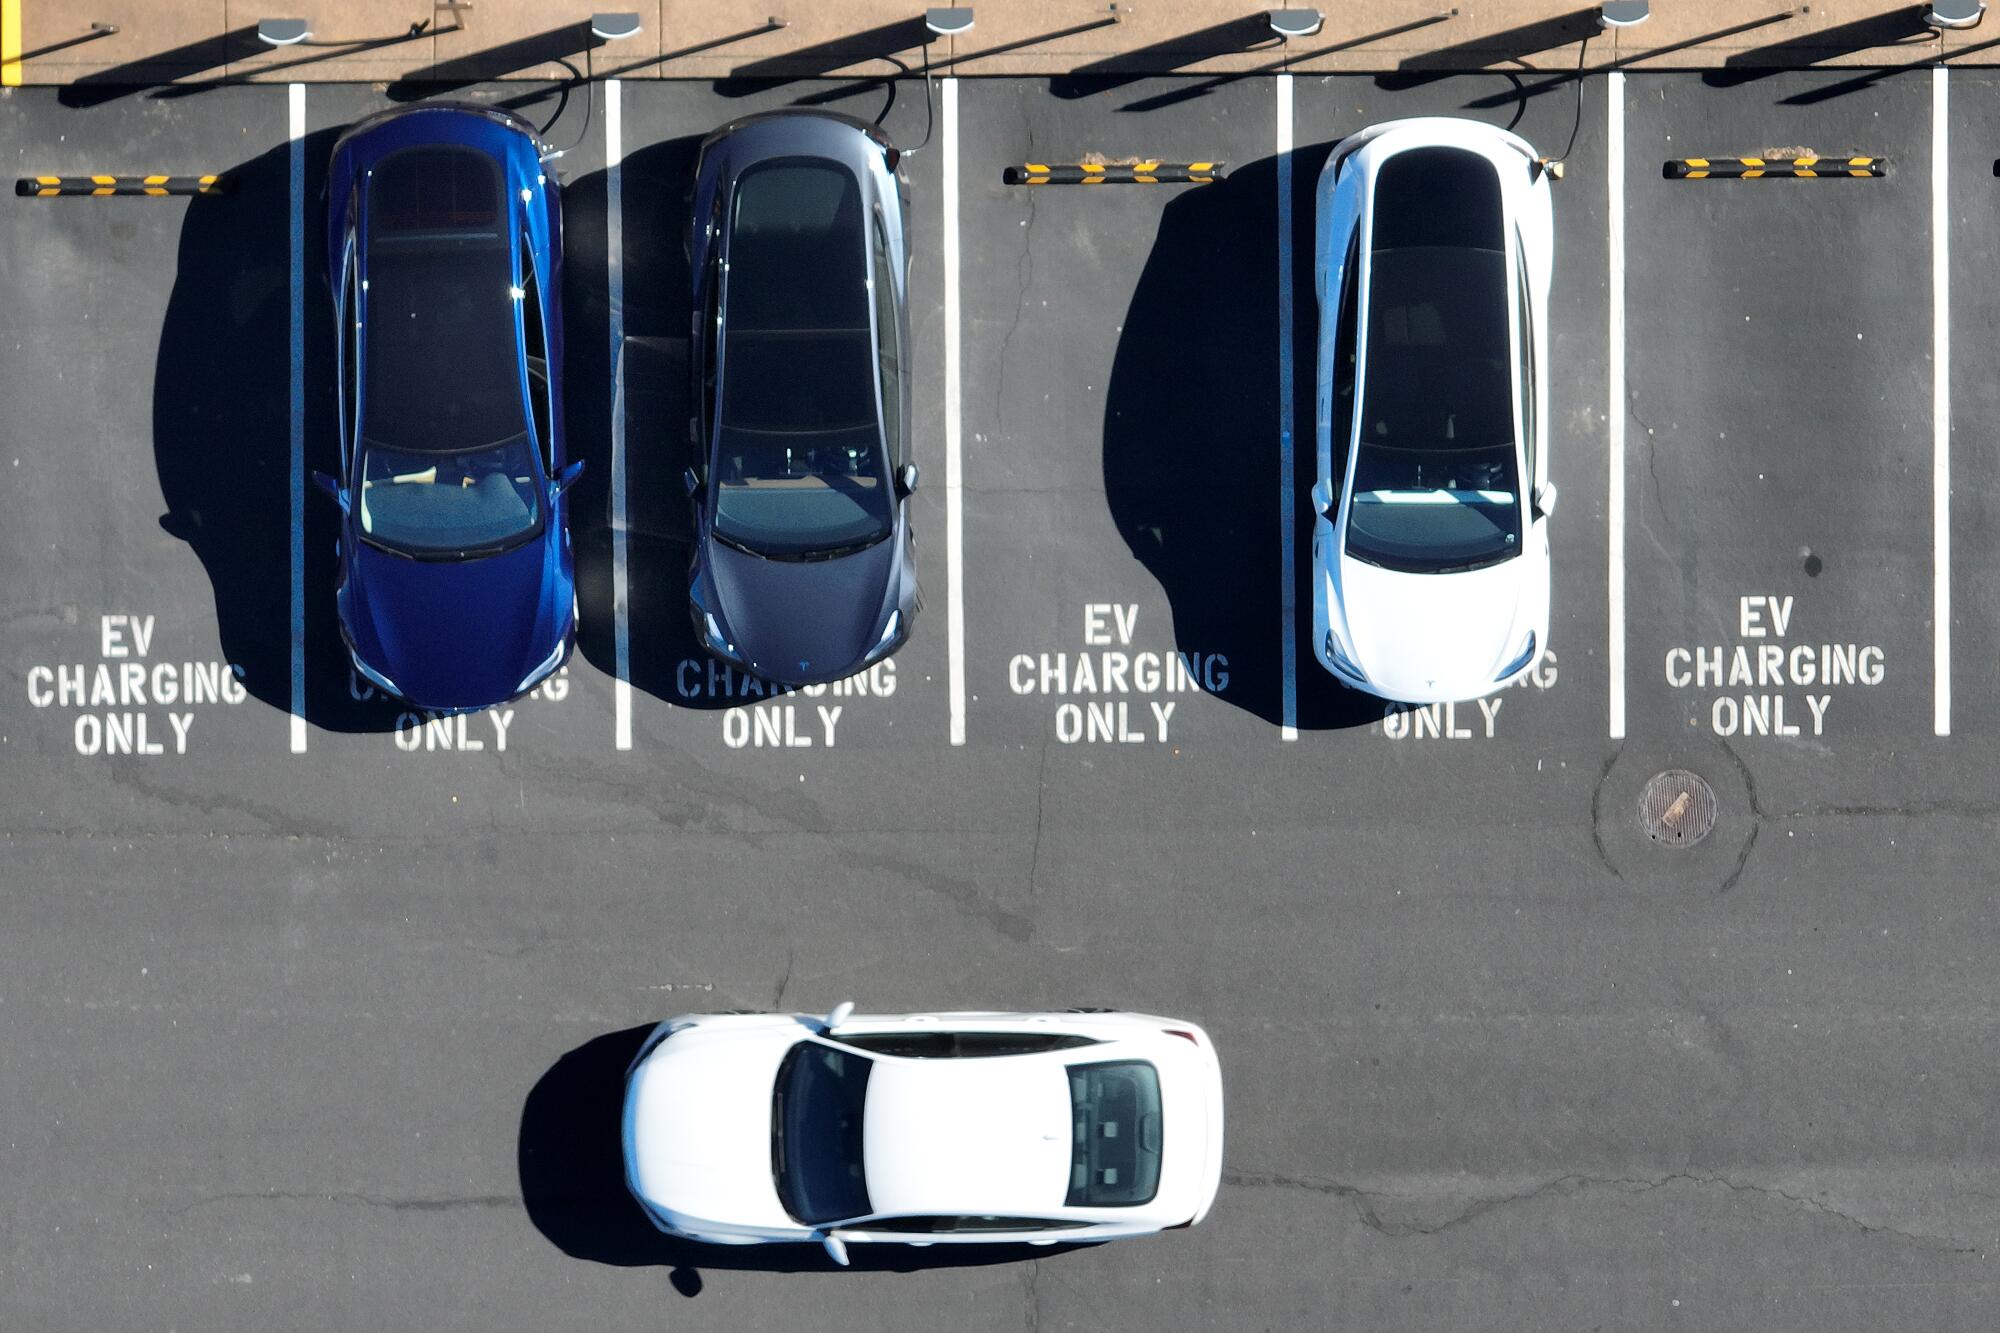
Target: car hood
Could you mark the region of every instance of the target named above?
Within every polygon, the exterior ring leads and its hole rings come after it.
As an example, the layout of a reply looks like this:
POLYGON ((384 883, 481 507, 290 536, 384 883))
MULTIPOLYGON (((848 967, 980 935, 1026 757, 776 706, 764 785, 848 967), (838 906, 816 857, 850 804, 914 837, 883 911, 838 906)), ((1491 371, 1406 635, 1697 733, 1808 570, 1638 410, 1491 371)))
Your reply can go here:
POLYGON ((777 1193, 772 1166, 773 1091, 777 1072, 787 1052, 806 1034, 797 1027, 754 1033, 728 1029, 709 1031, 696 1027, 670 1036, 635 1070, 628 1092, 625 1133, 629 1184, 644 1201, 673 1216, 676 1226, 718 1223, 737 1228, 801 1230, 800 1224, 786 1214, 777 1193))
POLYGON ((1373 689, 1387 698, 1413 703, 1460 701, 1479 697, 1492 691, 1499 673, 1518 653, 1523 635, 1531 629, 1542 632, 1529 613, 1536 603, 1531 580, 1548 578, 1545 565, 1528 552, 1487 568, 1448 574, 1414 574, 1390 570, 1344 555, 1339 560, 1338 608, 1345 623, 1344 638, 1373 689))
POLYGON ((508 552, 471 561, 420 561, 392 555, 358 542, 349 577, 349 631, 362 658, 394 682, 404 698, 419 708, 447 711, 489 706, 515 697, 520 680, 554 653, 566 628, 567 606, 555 604, 556 570, 548 535, 508 552))
POLYGON ((789 684, 809 684, 846 678, 862 668, 867 654, 879 643, 890 610, 902 543, 900 527, 887 538, 852 554, 825 560, 770 560, 745 553, 711 538, 707 543, 705 566, 721 622, 740 656, 757 676, 789 684))

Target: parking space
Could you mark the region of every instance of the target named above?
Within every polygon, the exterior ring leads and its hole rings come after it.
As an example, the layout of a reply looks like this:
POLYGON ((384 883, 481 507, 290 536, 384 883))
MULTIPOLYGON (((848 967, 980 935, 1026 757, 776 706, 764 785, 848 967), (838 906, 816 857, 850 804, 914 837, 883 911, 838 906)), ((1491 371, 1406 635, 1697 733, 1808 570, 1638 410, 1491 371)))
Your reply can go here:
MULTIPOLYGON (((1560 489, 1559 509, 1551 519, 1552 594, 1549 649, 1537 669, 1516 686, 1482 701, 1411 709, 1364 699, 1340 688, 1300 641, 1299 706, 1301 726, 1356 726, 1374 750, 1422 751, 1435 742, 1499 743, 1511 753, 1542 757, 1588 745, 1603 737, 1607 673, 1605 460, 1607 263, 1604 82, 1590 80, 1581 92, 1567 81, 1428 76, 1386 81, 1351 76, 1297 82, 1297 332, 1295 357, 1302 386, 1297 419, 1310 423, 1318 317, 1312 287, 1312 207, 1319 170, 1339 139, 1382 120, 1418 116, 1465 116, 1505 126, 1529 141, 1542 156, 1565 159, 1565 177, 1554 186, 1555 264, 1546 341, 1549 370, 1548 444, 1551 476, 1560 489)), ((1302 636, 1310 632, 1309 509, 1298 516, 1302 562, 1297 592, 1302 636)), ((1305 497, 1316 476, 1310 431, 1300 441, 1294 490, 1305 497)))
POLYGON ((0 336, 10 350, 0 371, 9 418, 0 529, 10 581, 6 662, 16 686, 0 704, 0 730, 15 753, 184 757, 283 746, 290 685, 288 641, 286 106, 282 90, 227 90, 174 105, 171 116, 129 100, 73 109, 51 95, 17 97, 9 104, 11 160, 19 172, 211 172, 250 163, 244 191, 219 198, 17 201, 0 248, 0 336))
POLYGON ((1627 84, 1627 326, 1629 529, 1626 550, 1631 735, 1687 733, 1724 740, 1750 757, 1797 742, 1819 754, 1858 757, 1878 748, 1920 744, 1933 736, 1932 525, 1931 82, 1922 73, 1852 85, 1836 97, 1820 96, 1823 80, 1781 75, 1716 88, 1694 79, 1631 76, 1627 84), (1892 174, 1884 179, 1671 181, 1660 170, 1665 158, 1799 153, 1888 155, 1892 174))
POLYGON ((1256 744, 1273 736, 1279 695, 1276 234, 1273 87, 1267 80, 1230 83, 1197 98, 1154 98, 1151 86, 984 81, 965 84, 962 96, 965 469, 968 733, 972 743, 1113 745, 1256 744), (1006 186, 1001 176, 1008 163, 1100 160, 1225 161, 1227 178, 1214 185, 1006 186))
MULTIPOLYGON (((628 467, 630 669, 635 746, 664 745, 720 756, 739 751, 746 764, 794 765, 813 750, 942 745, 946 735, 944 460, 939 384, 942 377, 940 144, 923 140, 940 111, 926 106, 922 82, 801 87, 787 84, 714 85, 644 82, 622 88, 623 427, 628 467), (683 229, 696 151, 703 136, 732 119, 801 101, 881 123, 897 143, 918 148, 903 159, 911 203, 911 328, 916 350, 912 443, 921 478, 912 504, 925 608, 907 647, 853 679, 797 691, 776 687, 711 659, 692 636, 687 600, 687 507, 680 478, 687 463, 689 288, 683 229)), ((603 670, 615 673, 615 645, 601 632, 585 640, 585 655, 603 670)), ((611 608, 607 571, 589 601, 611 608)), ((585 373, 585 384, 609 382, 585 373)))

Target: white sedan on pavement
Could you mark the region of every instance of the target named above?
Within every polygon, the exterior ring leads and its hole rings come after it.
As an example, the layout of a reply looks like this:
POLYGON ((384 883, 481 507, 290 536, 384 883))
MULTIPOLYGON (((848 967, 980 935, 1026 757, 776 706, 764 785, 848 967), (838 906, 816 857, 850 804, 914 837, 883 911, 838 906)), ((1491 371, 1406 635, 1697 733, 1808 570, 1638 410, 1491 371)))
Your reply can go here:
POLYGON ((1084 1244, 1187 1226, 1204 1217, 1218 1189, 1222 1162, 1223 1106, 1219 1064, 1207 1034, 1191 1023, 1137 1014, 1081 1011, 1057 1014, 956 1013, 857 1017, 845 1003, 827 1015, 689 1015, 665 1021, 650 1035, 628 1072, 622 1140, 629 1188, 655 1225, 674 1236, 722 1244, 817 1242, 842 1265, 852 1242, 1084 1244))
POLYGON ((1468 700, 1510 685, 1533 667, 1547 644, 1551 584, 1547 521, 1557 499, 1547 466, 1547 312, 1554 251, 1549 175, 1526 140, 1483 123, 1452 118, 1421 118, 1382 123, 1339 143, 1321 175, 1317 192, 1316 281, 1320 311, 1316 412, 1318 479, 1314 489, 1314 652, 1343 685, 1409 704, 1468 700))

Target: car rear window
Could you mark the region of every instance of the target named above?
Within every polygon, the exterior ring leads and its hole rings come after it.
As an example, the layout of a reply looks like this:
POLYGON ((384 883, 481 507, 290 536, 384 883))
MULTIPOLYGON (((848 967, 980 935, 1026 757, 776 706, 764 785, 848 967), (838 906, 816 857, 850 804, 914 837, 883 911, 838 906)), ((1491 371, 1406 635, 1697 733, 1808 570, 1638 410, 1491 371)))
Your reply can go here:
POLYGON ((1460 247, 1500 250, 1503 235, 1500 181, 1491 161, 1461 148, 1433 147, 1409 150, 1390 157, 1377 172, 1373 210, 1373 248, 1377 251, 1410 247, 1460 247))
MULTIPOLYGON (((725 283, 726 319, 730 332, 870 330, 865 214, 857 178, 842 166, 813 159, 781 159, 746 170, 736 187, 725 283)), ((788 392, 783 380, 769 386, 774 393, 788 392)))
POLYGON ((374 229, 389 234, 442 234, 470 232, 497 235, 500 222, 500 174, 497 162, 485 154, 464 146, 438 145, 400 150, 385 157, 370 173, 370 204, 374 229))
POLYGON ((1147 1061, 1131 1060, 1069 1066, 1068 1074, 1072 1104, 1073 1156, 1067 1205, 1084 1207, 1133 1206, 1149 1202, 1156 1195, 1161 1165, 1162 1127, 1160 1087, 1156 1068, 1147 1061))
POLYGON ((369 176, 366 225, 363 434, 396 450, 446 452, 489 448, 529 428, 520 359, 512 256, 500 213, 500 164, 481 152, 453 145, 403 149, 384 158, 369 176))

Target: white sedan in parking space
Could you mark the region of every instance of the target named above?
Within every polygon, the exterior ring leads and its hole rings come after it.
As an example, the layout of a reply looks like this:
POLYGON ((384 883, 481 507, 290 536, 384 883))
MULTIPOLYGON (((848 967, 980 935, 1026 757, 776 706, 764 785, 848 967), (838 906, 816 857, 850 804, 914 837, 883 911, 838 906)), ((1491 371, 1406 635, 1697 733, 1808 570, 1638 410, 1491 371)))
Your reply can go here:
POLYGON ((1322 664, 1344 685, 1398 702, 1433 703, 1473 699, 1513 683, 1532 668, 1547 644, 1551 584, 1547 524, 1557 494, 1547 475, 1545 331, 1554 252, 1549 174, 1526 140, 1486 124, 1454 118, 1421 118, 1382 123, 1340 142, 1321 174, 1317 192, 1316 283, 1320 309, 1316 411, 1318 479, 1313 489, 1313 647, 1322 664))
POLYGON ((841 1265, 852 1242, 1088 1244, 1189 1226, 1205 1217, 1220 1184, 1224 1109, 1219 1064, 1207 1034, 1192 1023, 1137 1014, 1083 1011, 1056 1014, 954 1013, 859 1017, 844 1003, 823 1018, 798 1014, 688 1015, 663 1022, 650 1034, 628 1072, 622 1137, 628 1186, 653 1223, 668 1234, 714 1243, 818 1242, 841 1265))

